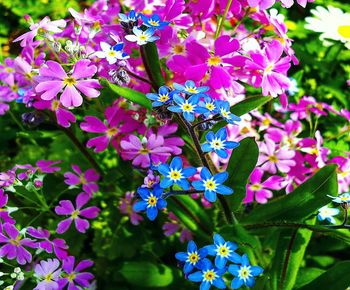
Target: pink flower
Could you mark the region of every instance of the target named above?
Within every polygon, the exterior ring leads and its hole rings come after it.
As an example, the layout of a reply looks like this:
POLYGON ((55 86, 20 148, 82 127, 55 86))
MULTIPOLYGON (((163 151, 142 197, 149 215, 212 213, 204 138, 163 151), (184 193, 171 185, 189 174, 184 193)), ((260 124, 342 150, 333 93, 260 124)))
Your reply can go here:
POLYGON ((295 161, 291 159, 295 156, 295 152, 284 148, 276 149, 276 145, 273 141, 266 138, 265 141, 260 144, 260 153, 258 163, 264 171, 268 171, 269 173, 274 174, 277 172, 277 168, 280 172, 287 173, 290 169, 290 167, 295 166, 295 161))
POLYGON ((111 141, 116 149, 118 148, 116 140, 117 137, 127 133, 133 132, 139 127, 139 123, 130 116, 130 114, 123 109, 118 107, 114 105, 106 108, 105 113, 107 124, 106 124, 96 117, 92 116, 87 116, 84 118, 84 122, 80 124, 81 129, 87 132, 94 133, 100 133, 104 135, 90 139, 87 143, 87 148, 95 148, 94 152, 100 152, 105 150, 108 146, 111 141))
POLYGON ((67 257, 68 253, 67 252, 68 247, 66 244, 65 240, 56 238, 51 241, 49 240, 50 236, 50 232, 47 230, 40 228, 36 229, 32 227, 27 228, 27 233, 31 236, 39 240, 41 240, 37 242, 39 248, 44 250, 45 251, 50 254, 54 252, 57 258, 61 260, 67 257))
POLYGON ((60 222, 57 227, 56 232, 61 234, 67 231, 73 220, 77 230, 82 233, 86 232, 90 225, 87 219, 92 219, 96 218, 100 211, 100 209, 94 206, 83 209, 82 208, 89 200, 88 195, 84 193, 80 193, 76 199, 76 209, 70 200, 63 200, 59 202, 59 206, 55 206, 55 211, 57 215, 62 215, 69 216, 68 218, 60 222))
POLYGON ((2 189, 0 189, 0 222, 8 223, 13 224, 15 224, 15 220, 14 220, 10 217, 9 212, 8 212, 6 207, 8 200, 8 195, 4 193, 4 190, 2 189))
POLYGON ((283 94, 285 90, 289 88, 290 84, 290 81, 286 75, 291 65, 290 63, 291 59, 289 56, 281 58, 283 51, 283 47, 279 41, 273 40, 271 43, 267 44, 264 50, 260 52, 251 52, 250 55, 251 59, 246 62, 246 69, 257 70, 261 72, 253 81, 254 86, 258 87, 262 86, 262 91, 264 96, 270 95, 275 98, 278 95, 283 94))
POLYGON ((170 221, 165 223, 162 228, 165 236, 170 236, 175 234, 175 233, 180 231, 180 236, 179 238, 180 242, 184 243, 184 242, 192 240, 193 238, 191 231, 190 231, 182 225, 181 226, 180 221, 177 217, 173 212, 169 212, 168 217, 170 221))
POLYGON ((95 89, 100 88, 99 81, 90 78, 97 72, 97 67, 91 64, 90 60, 84 59, 80 59, 74 66, 72 74, 68 75, 64 70, 60 64, 54 61, 47 61, 45 66, 41 67, 39 71, 38 84, 35 88, 36 92, 41 93, 41 99, 46 100, 53 100, 63 89, 63 91, 60 97, 60 101, 64 107, 78 107, 82 104, 83 100, 81 93, 90 98, 95 98, 99 96, 100 92, 95 89))
POLYGON ((349 192, 350 178, 350 160, 349 156, 345 157, 341 156, 338 156, 333 158, 328 162, 330 163, 334 163, 338 165, 337 171, 338 181, 338 189, 339 193, 349 192))
POLYGON ((134 225, 138 225, 143 219, 143 217, 133 210, 133 205, 135 204, 136 200, 134 200, 134 192, 126 192, 125 195, 125 197, 120 199, 119 205, 119 209, 122 214, 127 215, 129 216, 130 220, 130 222, 134 225))
POLYGON ((32 259, 32 255, 29 251, 24 248, 26 247, 35 248, 35 242, 27 237, 22 239, 20 234, 17 228, 13 224, 5 223, 3 226, 3 231, 0 235, 0 244, 5 244, 0 247, 0 257, 8 256, 6 257, 10 260, 15 258, 19 264, 23 265, 27 263, 30 263, 32 259), (6 237, 5 232, 7 235, 6 237))
POLYGON ((39 160, 36 164, 38 171, 42 173, 53 173, 61 170, 61 168, 57 166, 52 166, 61 163, 61 161, 43 160, 39 160))
POLYGON ((327 157, 330 152, 331 151, 327 148, 322 147, 323 141, 323 139, 319 131, 316 131, 315 135, 315 139, 313 138, 305 138, 299 142, 299 146, 301 147, 300 151, 305 152, 311 155, 310 157, 316 161, 313 161, 317 164, 318 168, 320 168, 324 166, 327 159, 327 157))
POLYGON ((35 36, 40 33, 45 33, 49 32, 58 33, 62 32, 62 27, 63 29, 66 25, 66 21, 62 19, 60 20, 51 21, 49 17, 44 17, 40 22, 31 24, 30 27, 31 32, 30 30, 29 32, 25 33, 14 40, 14 42, 16 42, 21 41, 20 46, 25 47, 32 44, 35 36))
POLYGON ((0 187, 6 187, 10 186, 14 183, 16 178, 16 174, 15 169, 11 169, 6 172, 0 172, 0 187))
POLYGON ((263 182, 261 181, 264 173, 264 171, 259 168, 255 168, 250 177, 250 184, 247 184, 246 189, 246 196, 243 202, 246 203, 250 203, 255 200, 259 203, 266 203, 273 195, 272 190, 280 190, 282 187, 281 183, 283 180, 283 178, 279 176, 271 176, 263 182))
POLYGON ((69 172, 64 173, 64 177, 67 178, 63 181, 69 185, 82 185, 83 191, 88 194, 89 198, 94 193, 98 191, 98 185, 96 182, 99 180, 100 176, 93 168, 89 169, 85 172, 83 173, 78 165, 72 165, 72 168, 75 173, 69 172))
MULTIPOLYGON (((289 8, 294 4, 294 0, 280 0, 284 7, 289 8)), ((307 2, 314 2, 314 0, 296 0, 298 4, 302 6, 304 9, 306 6, 307 2)))
POLYGON ((154 164, 164 163, 171 154, 172 150, 164 144, 164 137, 152 134, 148 138, 144 137, 142 141, 134 135, 129 135, 128 140, 121 140, 121 146, 122 150, 121 155, 124 160, 133 160, 132 163, 135 166, 139 166, 145 168, 150 167, 151 163, 154 164))
POLYGON ((270 8, 275 2, 275 0, 248 0, 248 2, 249 6, 253 7, 257 7, 261 10, 264 10, 270 8))

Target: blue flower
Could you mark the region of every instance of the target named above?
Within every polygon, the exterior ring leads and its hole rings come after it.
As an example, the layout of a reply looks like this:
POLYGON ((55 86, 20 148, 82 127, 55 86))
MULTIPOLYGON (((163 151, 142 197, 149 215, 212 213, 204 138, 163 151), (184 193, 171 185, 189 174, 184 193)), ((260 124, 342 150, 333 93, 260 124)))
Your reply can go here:
POLYGON ((195 117, 194 113, 202 114, 208 111, 204 108, 199 106, 198 104, 200 96, 198 95, 194 95, 189 98, 190 99, 186 99, 176 94, 173 97, 173 99, 177 105, 171 106, 168 107, 168 111, 169 110, 176 113, 183 113, 184 118, 189 122, 193 122, 195 117))
POLYGON ((230 110, 230 106, 229 102, 225 101, 217 101, 218 111, 218 112, 223 119, 227 122, 231 124, 235 124, 235 121, 240 121, 241 119, 237 116, 231 113, 230 110))
POLYGON ((243 284, 249 287, 253 287, 255 283, 254 277, 260 275, 264 271, 261 267, 257 266, 251 266, 248 258, 246 254, 242 255, 242 260, 241 265, 230 265, 228 269, 228 270, 231 274, 235 276, 236 277, 232 280, 231 287, 231 288, 236 289, 240 288, 243 284))
POLYGON ((226 272, 226 268, 221 269, 215 268, 212 264, 209 259, 204 259, 202 263, 201 271, 196 272, 189 275, 188 279, 193 282, 201 282, 200 289, 201 290, 209 290, 212 285, 219 289, 225 289, 226 287, 225 283, 222 278, 222 275, 226 272))
POLYGON ((185 262, 184 267, 183 269, 185 274, 187 274, 191 272, 194 268, 201 269, 203 265, 203 260, 207 255, 207 250, 203 248, 198 250, 197 251, 197 246, 194 241, 189 241, 187 248, 187 252, 180 252, 176 253, 175 258, 182 262, 185 262))
POLYGON ((162 30, 163 29, 170 24, 168 23, 170 22, 162 22, 158 14, 154 14, 149 18, 143 15, 141 15, 142 21, 143 19, 143 24, 148 27, 152 27, 153 28, 162 30))
POLYGON ((205 167, 203 167, 200 174, 201 180, 192 182, 192 186, 197 190, 202 191, 204 191, 204 195, 206 199, 210 202, 215 202, 217 197, 216 193, 217 194, 229 195, 233 193, 233 189, 221 184, 228 178, 228 174, 227 172, 223 172, 216 174, 212 176, 209 170, 205 167))
POLYGON ((158 214, 158 210, 160 210, 166 207, 167 203, 162 197, 161 197, 163 193, 163 189, 157 185, 153 189, 153 191, 148 190, 150 189, 144 188, 139 187, 137 191, 143 200, 136 202, 133 208, 136 211, 142 211, 146 210, 147 217, 152 221, 156 218, 158 214))
POLYGON ((235 263, 241 263, 241 256, 234 251, 238 248, 238 247, 236 243, 231 242, 227 241, 227 243, 219 234, 215 234, 214 237, 214 245, 210 245, 205 247, 205 248, 208 252, 208 254, 212 256, 216 256, 215 259, 215 264, 217 268, 221 269, 225 267, 227 261, 229 261, 235 263))
POLYGON ((209 89, 210 88, 206 86, 200 87, 196 87, 195 83, 191 80, 189 80, 185 82, 185 85, 181 85, 176 83, 173 84, 174 88, 181 92, 191 95, 207 92, 209 89))
POLYGON ((319 209, 317 217, 320 221, 326 220, 335 225, 336 221, 334 218, 334 216, 338 215, 340 211, 339 209, 335 208, 331 208, 327 206, 323 206, 323 207, 319 209))
POLYGON ((343 193, 336 197, 328 195, 331 199, 332 197, 332 201, 336 203, 342 204, 343 203, 350 203, 350 193, 343 193))
POLYGON ((223 158, 227 158, 228 156, 227 149, 233 149, 239 146, 239 142, 229 141, 225 140, 227 139, 227 130, 224 126, 224 128, 219 129, 215 135, 214 132, 210 131, 206 134, 206 138, 207 142, 202 145, 202 148, 203 152, 210 152, 214 151, 219 157, 223 158))
POLYGON ((211 114, 213 115, 219 112, 218 111, 216 100, 212 99, 209 95, 205 94, 201 94, 203 97, 203 107, 207 109, 209 111, 204 115, 207 117, 211 114))
POLYGON ((140 15, 138 14, 133 10, 131 10, 128 15, 120 13, 118 15, 121 22, 125 22, 129 23, 130 22, 134 22, 138 20, 136 19, 138 19, 140 15))
POLYGON ((190 188, 190 185, 186 178, 187 178, 194 175, 195 174, 197 170, 193 167, 189 167, 184 169, 183 166, 182 161, 180 157, 174 157, 170 164, 170 166, 167 164, 162 164, 158 166, 158 171, 165 177, 160 181, 160 186, 163 188, 167 188, 175 184, 179 185, 182 189, 187 190, 190 188))
POLYGON ((156 31, 152 28, 149 28, 145 31, 143 31, 135 26, 132 30, 133 34, 126 35, 125 38, 126 39, 131 42, 135 42, 139 45, 144 45, 149 42, 154 42, 154 41, 159 39, 159 37, 157 36, 153 36, 155 32, 156 31))
POLYGON ((151 100, 153 101, 152 106, 153 107, 158 107, 168 103, 172 101, 173 97, 173 96, 176 92, 176 90, 170 90, 167 86, 163 86, 159 88, 158 93, 159 94, 151 93, 146 94, 146 97, 151 100))

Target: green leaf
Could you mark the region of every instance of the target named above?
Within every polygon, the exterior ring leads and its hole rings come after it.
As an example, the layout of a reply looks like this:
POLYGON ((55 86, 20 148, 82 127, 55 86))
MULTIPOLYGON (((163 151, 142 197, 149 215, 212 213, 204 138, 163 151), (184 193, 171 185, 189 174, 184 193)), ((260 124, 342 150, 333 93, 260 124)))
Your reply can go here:
POLYGON ((321 275, 310 283, 298 289, 299 290, 331 289, 334 290, 343 290, 347 288, 350 284, 350 278, 348 274, 350 267, 350 261, 345 261, 337 264, 321 275))
POLYGON ((267 96, 253 96, 255 97, 251 97, 247 98, 240 102, 232 106, 230 110, 231 112, 232 113, 238 116, 241 116, 263 105, 272 99, 271 97, 267 96))
POLYGON ((109 81, 105 79, 101 79, 100 82, 102 85, 108 88, 113 92, 117 94, 117 95, 125 98, 146 108, 151 110, 152 108, 151 102, 144 94, 132 89, 126 87, 122 87, 115 84, 110 83, 109 81))
POLYGON ((152 42, 153 43, 147 43, 146 45, 142 45, 140 48, 142 58, 146 71, 154 89, 156 90, 165 84, 165 82, 161 69, 160 65, 158 52, 156 44, 152 42))
POLYGON ((230 187, 234 190, 233 196, 226 199, 229 201, 232 212, 233 211, 237 210, 246 194, 246 187, 247 181, 251 173, 255 167, 257 162, 259 153, 258 146, 254 139, 249 137, 244 139, 240 141, 240 145, 233 151, 228 164, 227 171, 229 174, 229 178, 225 184, 230 187))
POLYGON ((313 280, 315 279, 325 272, 325 270, 318 268, 302 268, 299 270, 299 274, 298 276, 295 284, 295 288, 297 289, 309 283, 313 280))
POLYGON ((293 192, 275 199, 266 204, 257 206, 244 220, 245 223, 277 220, 300 221, 310 216, 317 210, 330 202, 330 198, 326 195, 336 196, 338 192, 338 187, 336 169, 336 165, 327 165, 321 169, 313 176, 294 190, 293 192))
POLYGON ((120 270, 121 275, 132 285, 142 287, 153 287, 151 288, 165 287, 169 285, 173 282, 174 278, 174 271, 170 268, 164 265, 158 265, 148 262, 125 262, 120 270))

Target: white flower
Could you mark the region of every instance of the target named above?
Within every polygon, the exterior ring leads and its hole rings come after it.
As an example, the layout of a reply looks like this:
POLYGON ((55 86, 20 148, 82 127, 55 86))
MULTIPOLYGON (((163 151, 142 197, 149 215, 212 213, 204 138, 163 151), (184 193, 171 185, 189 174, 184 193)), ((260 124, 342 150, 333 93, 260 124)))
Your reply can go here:
POLYGON ((153 28, 150 28, 145 31, 143 31, 140 29, 134 26, 133 31, 134 34, 130 35, 126 35, 125 37, 128 41, 133 42, 137 42, 138 45, 143 45, 149 42, 152 42, 159 39, 159 37, 153 35, 155 31, 153 28))
POLYGON ((307 25, 306 23, 305 28, 317 32, 321 33, 320 39, 323 40, 325 45, 330 45, 331 43, 326 41, 326 39, 330 39, 338 41, 345 43, 346 47, 350 49, 350 13, 344 13, 341 9, 330 6, 327 6, 328 10, 321 6, 316 7, 316 9, 312 9, 311 12, 315 17, 307 17, 306 19, 307 25))
POLYGON ((318 218, 320 221, 327 220, 331 223, 334 224, 336 223, 334 216, 338 215, 340 211, 336 208, 330 208, 327 206, 323 206, 325 207, 320 208, 318 212, 318 218))
POLYGON ((96 56, 99 58, 106 58, 109 64, 113 64, 117 62, 117 60, 123 60, 129 58, 129 56, 124 52, 123 51, 124 44, 122 42, 117 44, 113 46, 105 42, 101 42, 100 45, 102 51, 98 51, 94 53, 94 56, 96 56))

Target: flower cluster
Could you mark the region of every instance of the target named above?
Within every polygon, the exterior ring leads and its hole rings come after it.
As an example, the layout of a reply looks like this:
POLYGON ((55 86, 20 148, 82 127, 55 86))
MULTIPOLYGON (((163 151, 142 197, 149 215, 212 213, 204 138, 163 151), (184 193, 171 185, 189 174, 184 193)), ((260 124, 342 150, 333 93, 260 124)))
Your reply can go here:
POLYGON ((234 276, 231 285, 231 289, 239 289, 244 285, 249 287, 253 287, 255 283, 254 277, 258 276, 263 273, 263 269, 258 266, 252 266, 246 253, 240 256, 236 251, 238 247, 236 243, 224 240, 224 238, 218 234, 214 234, 214 244, 198 249, 196 244, 192 241, 188 242, 187 252, 182 252, 176 253, 176 257, 179 261, 183 268, 184 273, 191 282, 200 282, 200 289, 209 289, 213 286, 219 289, 225 289, 226 285, 222 277, 227 272, 234 276), (207 258, 210 256, 215 257, 214 264, 207 258))

